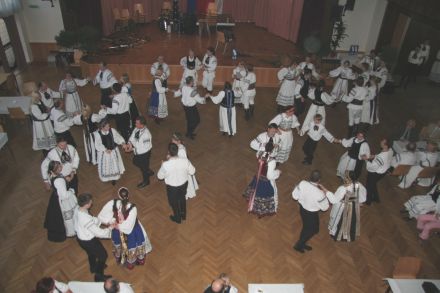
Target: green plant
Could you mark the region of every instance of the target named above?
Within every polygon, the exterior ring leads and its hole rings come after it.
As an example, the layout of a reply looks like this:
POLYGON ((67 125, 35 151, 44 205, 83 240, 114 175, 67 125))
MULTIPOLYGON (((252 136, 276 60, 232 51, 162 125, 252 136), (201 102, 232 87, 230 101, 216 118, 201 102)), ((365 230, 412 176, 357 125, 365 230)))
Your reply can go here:
POLYGON ((330 43, 330 48, 334 51, 339 47, 341 43, 348 35, 345 33, 347 28, 345 24, 342 19, 338 19, 340 20, 336 20, 334 25, 333 32, 330 43))
POLYGON ((56 37, 55 35, 55 39, 58 45, 58 46, 68 48, 75 48, 77 45, 78 39, 77 41, 77 36, 76 32, 72 31, 68 31, 62 30, 56 37))
POLYGON ((98 48, 98 44, 100 37, 99 31, 95 28, 90 26, 85 26, 73 31, 69 31, 63 30, 55 37, 57 44, 62 47, 75 49, 79 49, 90 52, 90 51, 94 51, 98 48))

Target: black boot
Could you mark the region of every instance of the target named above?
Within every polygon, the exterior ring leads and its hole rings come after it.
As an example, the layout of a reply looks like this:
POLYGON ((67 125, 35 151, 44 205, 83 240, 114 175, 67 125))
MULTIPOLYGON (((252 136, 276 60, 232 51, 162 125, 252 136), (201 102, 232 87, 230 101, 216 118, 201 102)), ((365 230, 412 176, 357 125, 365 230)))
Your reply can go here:
POLYGON ((347 138, 351 138, 352 136, 353 130, 353 126, 349 126, 348 129, 347 138))
POLYGON ((249 121, 250 117, 250 110, 249 109, 245 109, 245 120, 248 121, 249 121))
POLYGON ((250 110, 249 108, 250 112, 250 116, 253 117, 254 113, 254 105, 250 105, 250 110))

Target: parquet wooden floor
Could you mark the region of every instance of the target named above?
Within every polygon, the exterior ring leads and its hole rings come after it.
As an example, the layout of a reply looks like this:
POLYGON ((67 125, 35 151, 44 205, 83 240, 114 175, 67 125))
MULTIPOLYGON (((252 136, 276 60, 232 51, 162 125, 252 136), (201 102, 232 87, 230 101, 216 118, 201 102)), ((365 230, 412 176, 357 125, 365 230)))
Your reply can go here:
MULTIPOLYGON (((361 237, 353 243, 334 242, 329 236, 326 228, 330 212, 321 214, 321 231, 311 242, 314 251, 302 255, 292 251, 292 245, 297 239, 301 226, 297 203, 291 199, 292 187, 317 167, 323 172, 323 184, 334 191, 340 183, 334 174, 338 159, 344 151, 340 146, 321 141, 312 167, 301 165, 303 157, 301 147, 305 138, 295 135, 294 147, 289 161, 281 166, 282 174, 277 182, 279 195, 279 212, 275 216, 259 219, 248 214, 241 194, 256 171, 255 153, 249 149, 249 141, 264 129, 266 124, 274 115, 277 89, 257 88, 255 118, 247 123, 243 118, 242 108, 238 108, 238 135, 230 139, 218 133, 218 107, 210 103, 199 107, 202 122, 196 140, 187 142, 188 155, 196 167, 200 188, 197 197, 188 201, 188 219, 183 225, 176 225, 167 218, 171 211, 167 204, 164 183, 154 179, 148 188, 137 190, 135 186, 141 178, 138 170, 131 164, 131 155, 124 155, 126 172, 116 186, 99 182, 96 167, 85 162, 80 127, 73 128, 81 159, 79 171, 80 192, 90 191, 95 198, 93 212, 98 213, 103 204, 114 197, 118 187, 126 186, 131 190, 132 200, 139 207, 139 218, 145 227, 152 242, 153 250, 147 257, 146 265, 129 271, 117 265, 113 258, 109 257, 107 272, 123 281, 132 283, 136 292, 200 292, 220 272, 228 273, 240 292, 247 292, 247 283, 305 283, 305 292, 385 292, 385 287, 382 278, 390 276, 399 256, 417 256, 423 260, 421 278, 440 278, 440 237, 434 237, 423 247, 418 243, 415 223, 402 220, 399 211, 404 201, 412 194, 420 194, 427 189, 415 188, 405 191, 397 189, 395 178, 384 178, 380 184, 382 204, 361 208, 361 237)), ((88 271, 86 254, 80 249, 74 238, 59 244, 47 242, 43 221, 49 194, 44 188, 40 176, 41 153, 31 150, 31 132, 24 127, 9 122, 7 127, 16 159, 16 163, 4 149, 0 154, 0 292, 29 292, 40 277, 50 275, 61 281, 77 280, 90 281, 93 277, 88 271)), ((381 124, 370 132, 369 138, 374 150, 378 150, 377 143, 382 136, 391 134, 394 127, 411 116, 425 122, 438 117, 439 110, 438 94, 439 88, 420 80, 417 87, 411 87, 405 92, 399 90, 393 95, 381 98, 381 124)), ((168 98, 170 117, 160 125, 148 122, 153 136, 152 168, 157 171, 166 154, 166 146, 173 131, 184 131, 184 116, 179 99, 168 98)), ((346 105, 339 105, 328 110, 328 129, 339 137, 346 134, 346 105)), ((34 65, 21 78, 28 80, 43 78, 56 89, 62 72, 54 68, 34 65)), ((80 96, 96 110, 99 102, 99 90, 90 85, 80 89, 80 96)), ((134 96, 144 111, 149 87, 134 86, 134 96)), ((105 239, 104 244, 110 254, 111 242, 105 239)))

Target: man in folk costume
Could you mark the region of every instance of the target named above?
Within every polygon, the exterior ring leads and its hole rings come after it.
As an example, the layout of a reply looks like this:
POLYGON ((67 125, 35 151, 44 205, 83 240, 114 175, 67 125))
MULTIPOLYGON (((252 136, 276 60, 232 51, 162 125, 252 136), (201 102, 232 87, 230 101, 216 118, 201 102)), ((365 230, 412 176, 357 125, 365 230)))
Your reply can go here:
POLYGON ((75 230, 77 234, 77 240, 80 247, 88 254, 89 268, 91 273, 95 274, 94 278, 95 282, 102 282, 111 277, 111 275, 105 275, 104 270, 106 266, 106 261, 108 256, 106 250, 98 238, 111 238, 112 229, 117 225, 114 224, 106 228, 100 228, 101 222, 98 218, 91 215, 89 211, 93 203, 91 194, 84 193, 78 196, 78 203, 79 207, 75 212, 75 230))
POLYGON ((48 165, 47 176, 49 176, 52 187, 52 193, 49 200, 44 223, 44 228, 47 229, 48 237, 48 241, 59 242, 63 242, 68 237, 76 236, 74 224, 74 212, 78 207, 74 189, 69 187, 69 183, 73 178, 72 174, 66 177, 63 176, 62 171, 63 165, 57 161, 50 161, 48 165))
POLYGON ((366 55, 361 59, 359 63, 361 64, 364 63, 368 64, 371 71, 374 71, 377 67, 379 63, 379 58, 377 55, 377 54, 376 50, 372 50, 371 49, 370 54, 366 55))
POLYGON ((258 171, 246 189, 243 195, 248 200, 248 212, 255 214, 260 218, 264 216, 275 214, 277 212, 278 202, 278 195, 275 180, 279 178, 281 171, 276 169, 276 162, 271 155, 275 145, 271 142, 268 142, 265 146, 265 151, 257 153, 258 163, 258 171))
POLYGON ((239 61, 238 64, 233 70, 232 76, 233 80, 232 87, 234 92, 235 102, 237 104, 242 104, 242 100, 241 98, 243 94, 242 85, 242 83, 247 74, 247 70, 244 61, 239 61))
POLYGON ((299 133, 299 128, 300 124, 295 114, 295 110, 294 106, 289 106, 285 108, 284 112, 279 114, 272 119, 268 124, 277 124, 280 135, 280 143, 277 152, 276 159, 277 163, 283 163, 287 161, 290 155, 293 144, 293 129, 296 129, 297 133, 299 133))
POLYGON ((204 68, 203 75, 202 86, 205 88, 208 93, 212 93, 215 76, 215 72, 217 65, 217 59, 214 55, 215 51, 213 47, 208 47, 207 51, 203 58, 202 62, 203 70, 204 68))
POLYGON ((35 92, 31 94, 32 100, 31 109, 30 109, 33 128, 33 150, 43 150, 43 157, 45 157, 51 148, 53 148, 56 144, 56 139, 52 124, 50 120, 50 110, 41 100, 41 96, 35 92))
POLYGON ((116 180, 119 180, 121 176, 125 171, 125 169, 118 145, 122 145, 123 148, 126 148, 125 140, 116 130, 111 128, 108 120, 105 119, 100 122, 99 130, 94 133, 95 139, 95 147, 97 152, 98 170, 99 177, 102 182, 106 182, 111 181, 113 186, 116 184, 116 180))
POLYGON ((312 73, 310 69, 305 69, 300 75, 296 82, 296 86, 294 91, 295 93, 294 105, 296 110, 296 114, 298 118, 299 117, 305 112, 305 100, 310 97, 308 95, 311 87, 312 77, 312 73))
POLYGON ((161 119, 165 119, 168 115, 168 109, 166 97, 166 93, 168 92, 164 78, 163 70, 159 67, 156 71, 156 75, 153 78, 153 82, 152 89, 148 111, 148 115, 154 118, 155 122, 159 124, 161 119))
POLYGON ((367 159, 366 168, 368 172, 366 183, 367 193, 367 200, 366 204, 369 205, 373 202, 379 203, 380 201, 379 195, 377 187, 377 183, 383 178, 390 167, 393 156, 393 151, 390 146, 390 142, 386 139, 382 139, 380 143, 381 150, 380 154, 372 155, 367 159))
POLYGON ((342 65, 335 69, 329 72, 329 77, 336 78, 333 88, 331 92, 331 95, 337 97, 342 97, 342 96, 347 94, 348 92, 348 84, 349 80, 353 80, 357 77, 356 76, 350 67, 350 61, 346 60, 345 60, 342 65))
POLYGON ((205 98, 202 98, 193 87, 194 81, 192 77, 187 77, 185 86, 184 86, 179 90, 174 93, 174 97, 182 96, 181 100, 185 113, 187 125, 186 137, 191 139, 195 139, 196 134, 194 132, 200 122, 200 116, 197 107, 197 103, 203 104, 207 103, 206 102, 205 98))
POLYGON ((117 81, 113 74, 107 67, 107 66, 106 62, 101 62, 100 65, 99 70, 93 82, 95 84, 93 85, 99 84, 100 89, 101 93, 101 99, 100 104, 107 107, 111 107, 112 105, 112 101, 110 96, 112 95, 112 88, 113 84, 117 83, 117 81))
POLYGON ((313 77, 317 80, 321 79, 320 78, 320 76, 316 70, 314 65, 311 61, 311 56, 306 56, 304 61, 299 63, 298 67, 302 72, 303 74, 306 69, 307 69, 311 71, 313 77))
POLYGON ((417 182, 417 185, 425 187, 431 186, 434 182, 435 176, 432 178, 422 178, 418 179, 418 174, 426 167, 433 167, 437 165, 439 156, 437 143, 433 142, 428 142, 427 147, 426 145, 426 150, 422 151, 417 151, 416 153, 417 163, 413 166, 410 169, 404 180, 402 180, 398 186, 403 189, 411 187, 413 183, 417 182))
POLYGON ((242 102, 245 112, 245 119, 248 120, 254 115, 256 90, 256 76, 254 72, 254 68, 252 64, 247 64, 246 66, 247 70, 247 74, 242 81, 241 86, 242 84, 242 102))
POLYGON ((83 79, 78 79, 72 77, 71 73, 66 73, 65 79, 61 81, 59 88, 59 92, 60 91, 64 100, 65 106, 65 111, 68 116, 72 116, 76 113, 81 112, 83 107, 83 102, 78 93, 77 86, 83 87, 89 82, 89 78, 83 79))
POLYGON ((347 107, 348 111, 348 133, 347 137, 350 137, 358 131, 359 125, 361 121, 362 111, 364 101, 367 97, 368 93, 366 88, 364 86, 364 80, 362 77, 358 77, 355 81, 355 87, 351 90, 349 94, 342 97, 342 101, 348 103, 347 107))
POLYGON ((257 157, 259 152, 263 152, 265 151, 265 147, 268 142, 273 143, 274 147, 274 148, 271 152, 271 157, 276 157, 279 147, 281 143, 281 134, 278 128, 278 125, 274 123, 270 124, 269 124, 266 131, 259 134, 256 138, 251 141, 250 146, 251 148, 257 152, 257 157))
POLYGON ((303 180, 296 186, 292 192, 292 198, 298 201, 300 208, 300 213, 303 225, 299 238, 293 247, 293 249, 301 253, 312 250, 311 246, 307 245, 307 243, 313 236, 319 232, 319 211, 326 211, 329 207, 328 197, 330 197, 334 194, 329 191, 320 183, 321 177, 320 171, 314 170, 311 174, 309 180, 303 180))
POLYGON ((122 92, 122 85, 118 83, 114 83, 112 88, 115 94, 112 99, 112 104, 110 108, 106 108, 107 113, 113 115, 116 123, 116 127, 119 133, 121 134, 125 141, 127 141, 129 137, 131 132, 130 121, 130 115, 129 110, 131 102, 132 104, 132 99, 130 95, 126 92, 122 92))
POLYGON ((404 203, 404 209, 399 212, 403 213, 407 213, 408 220, 412 218, 417 218, 422 215, 429 214, 436 211, 436 209, 440 211, 440 202, 439 198, 440 194, 440 177, 437 178, 437 182, 429 192, 423 195, 415 195, 411 197, 408 201, 404 203))
POLYGON ((156 77, 159 76, 163 82, 163 87, 167 88, 167 81, 170 75, 170 69, 168 65, 164 62, 164 57, 162 56, 158 56, 157 61, 153 63, 150 69, 150 73, 152 77, 156 77), (161 73, 158 72, 159 68, 161 71, 161 73))
POLYGON ((410 82, 411 81, 416 82, 416 78, 418 73, 419 73, 419 68, 423 62, 423 59, 420 46, 416 46, 409 54, 405 68, 400 80, 399 87, 404 87, 405 90, 410 82))
POLYGON ((346 241, 348 242, 355 241, 356 237, 360 237, 360 225, 361 221, 360 216, 360 205, 366 201, 366 195, 367 193, 365 187, 356 179, 353 171, 349 171, 344 178, 344 184, 339 187, 334 194, 328 197, 329 201, 333 204, 330 215, 328 227, 330 235, 332 236, 335 241, 346 241))
POLYGON ((154 175, 154 172, 150 168, 150 161, 152 145, 152 136, 149 130, 146 126, 146 121, 144 117, 141 116, 136 119, 135 128, 132 133, 128 141, 125 151, 134 153, 133 160, 133 164, 141 170, 142 176, 142 181, 136 186, 139 188, 143 188, 150 184, 150 176, 154 175))
POLYGON ((371 76, 369 82, 368 80, 366 88, 367 92, 367 95, 363 102, 362 109, 361 118, 361 122, 366 130, 373 125, 379 124, 378 103, 378 98, 379 90, 377 84, 377 80, 375 76, 371 76))
POLYGON ((370 149, 368 143, 365 138, 365 133, 363 130, 359 130, 354 137, 347 139, 341 139, 341 145, 345 148, 349 149, 341 157, 338 164, 337 170, 337 174, 340 178, 344 178, 346 171, 355 171, 356 179, 360 176, 363 166, 363 162, 370 157, 370 149))
POLYGON ((300 73, 300 69, 298 67, 298 60, 294 59, 289 66, 281 68, 277 73, 277 77, 281 85, 276 99, 277 107, 277 113, 283 112, 284 107, 290 106, 294 105, 295 94, 295 90, 297 82, 297 78, 300 73))
POLYGON ((381 90, 385 85, 388 79, 388 69, 387 69, 385 61, 381 60, 379 62, 379 66, 370 74, 374 76, 379 79, 378 83, 378 87, 379 93, 381 90))
POLYGON ((129 108, 130 118, 130 127, 134 129, 135 120, 139 115, 139 109, 133 96, 132 91, 132 85, 131 85, 129 76, 127 73, 123 73, 121 77, 120 82, 122 84, 122 88, 121 93, 126 93, 131 97, 132 101, 130 104, 129 108))
POLYGON ((305 132, 304 128, 309 126, 311 122, 313 122, 314 118, 316 114, 320 114, 322 117, 322 123, 325 127, 326 113, 326 109, 325 111, 326 106, 332 105, 338 101, 337 97, 331 95, 325 92, 325 84, 324 80, 319 80, 317 86, 310 88, 309 92, 307 96, 311 101, 312 103, 309 108, 306 116, 303 122, 302 131, 305 132))
POLYGON ((411 165, 411 166, 415 165, 417 161, 416 153, 417 146, 415 142, 410 142, 406 144, 405 151, 404 151, 400 153, 396 153, 393 158, 391 162, 391 168, 395 168, 400 165, 411 165))
POLYGON ((234 91, 232 90, 232 86, 229 82, 225 82, 224 89, 217 94, 217 96, 210 96, 211 100, 216 104, 220 104, 219 113, 219 117, 220 131, 224 135, 228 134, 230 138, 231 137, 236 134, 237 130, 236 123, 236 117, 235 100, 234 91))
POLYGON ((107 114, 106 110, 102 108, 98 113, 91 114, 91 109, 87 105, 83 115, 84 120, 83 127, 84 149, 85 149, 86 161, 93 165, 97 165, 97 152, 95 146, 95 139, 94 132, 98 130, 98 123, 106 118, 107 114))
POLYGON ((75 147, 77 146, 72 135, 70 131, 71 126, 76 125, 82 125, 82 116, 81 112, 75 112, 73 117, 69 117, 63 110, 64 106, 64 100, 57 100, 54 104, 54 108, 51 109, 50 114, 50 118, 53 122, 54 127, 54 131, 57 138, 62 137, 71 145, 75 147))
POLYGON ((192 49, 190 49, 187 56, 182 57, 180 61, 180 64, 183 68, 183 73, 180 85, 180 88, 184 86, 186 78, 190 76, 193 77, 194 81, 194 86, 196 89, 198 78, 198 74, 197 72, 202 66, 201 62, 192 49))
POLYGON ((107 225, 115 225, 115 226, 111 233, 111 237, 113 246, 113 253, 116 259, 117 263, 125 266, 130 270, 134 269, 135 265, 144 265, 145 263, 146 254, 152 251, 151 243, 143 226, 137 217, 138 213, 137 206, 129 201, 129 190, 125 187, 121 187, 118 191, 118 198, 113 199, 106 203, 98 215, 98 219, 103 223, 107 225))
POLYGON ((173 211, 173 215, 170 215, 170 220, 179 224, 180 224, 182 220, 186 220, 187 213, 185 196, 187 192, 188 179, 190 175, 195 175, 195 168, 187 158, 179 157, 178 154, 178 146, 171 142, 168 147, 168 151, 167 160, 163 162, 157 176, 159 180, 164 180, 166 185, 168 201, 173 211))
POLYGON ((311 165, 313 160, 314 154, 318 143, 323 136, 331 143, 340 143, 340 140, 334 138, 332 134, 328 132, 324 125, 321 122, 323 117, 319 114, 316 114, 313 122, 312 122, 301 130, 300 134, 302 137, 305 133, 309 134, 302 148, 304 152, 305 156, 304 160, 303 160, 302 164, 307 165, 311 165))
POLYGON ((68 189, 72 188, 77 195, 78 189, 78 181, 77 172, 79 165, 80 159, 77 151, 73 146, 68 144, 66 140, 62 137, 57 138, 57 146, 51 149, 48 153, 46 157, 43 161, 41 165, 41 172, 42 176, 46 189, 50 190, 51 186, 51 181, 48 175, 48 166, 51 161, 56 161, 61 163, 63 167, 60 173, 66 178, 71 178, 68 182, 68 189))
POLYGON ((54 99, 58 99, 61 98, 61 93, 59 92, 54 91, 48 87, 48 85, 43 81, 42 81, 38 83, 38 93, 42 102, 47 108, 51 109, 54 105, 54 99))

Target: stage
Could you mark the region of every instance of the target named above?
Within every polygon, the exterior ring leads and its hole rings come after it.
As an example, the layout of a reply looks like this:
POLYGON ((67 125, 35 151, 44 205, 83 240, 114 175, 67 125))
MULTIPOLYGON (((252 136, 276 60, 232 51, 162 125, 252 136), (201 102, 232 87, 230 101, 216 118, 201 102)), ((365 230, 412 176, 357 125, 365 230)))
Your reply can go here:
MULTIPOLYGON (((81 63, 82 75, 92 77, 98 72, 99 62, 105 61, 116 77, 120 77, 123 73, 128 73, 133 83, 138 84, 151 84, 151 77, 149 73, 149 68, 159 55, 164 55, 166 63, 170 66, 171 72, 169 83, 174 85, 180 83, 183 70, 179 64, 181 57, 186 56, 189 48, 193 49, 201 60, 208 46, 216 47, 216 36, 215 27, 211 27, 211 32, 210 36, 204 31, 201 37, 197 32, 192 35, 181 34, 174 32, 170 33, 160 30, 157 21, 136 28, 136 32, 130 33, 117 32, 111 39, 127 39, 127 35, 131 33, 131 39, 146 40, 142 43, 138 42, 134 47, 111 51, 106 50, 97 55, 84 57, 81 63)), ((238 59, 253 64, 257 79, 257 85, 261 87, 279 87, 276 73, 287 56, 291 57, 303 55, 295 44, 272 34, 266 30, 251 23, 237 23, 234 29, 235 42, 229 44, 224 55, 223 46, 219 45, 216 55, 218 62, 215 84, 220 86, 226 81, 231 79, 232 71, 238 59), (232 60, 232 47, 239 51, 239 56, 237 60, 232 60)), ((102 47, 107 46, 103 41, 102 47)), ((199 78, 203 75, 200 71, 199 78)))

